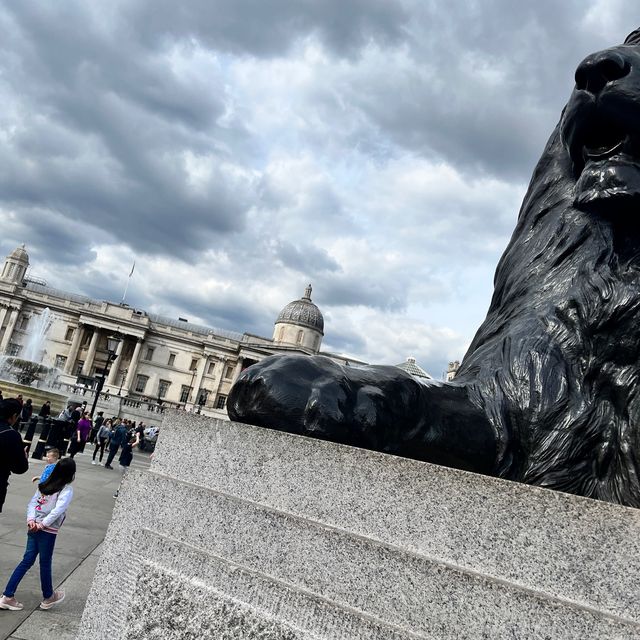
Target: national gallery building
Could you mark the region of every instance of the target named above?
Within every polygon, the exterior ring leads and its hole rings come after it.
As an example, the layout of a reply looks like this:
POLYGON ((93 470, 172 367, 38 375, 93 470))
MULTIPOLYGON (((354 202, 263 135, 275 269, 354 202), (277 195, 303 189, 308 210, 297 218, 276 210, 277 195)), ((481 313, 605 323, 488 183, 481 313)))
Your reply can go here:
MULTIPOLYGON (((7 257, 0 275, 0 354, 21 356, 42 313, 49 308, 51 323, 46 332, 41 359, 42 363, 60 370, 59 382, 93 387, 106 369, 104 393, 190 409, 197 407, 204 413, 221 417, 226 415, 225 405, 230 388, 244 368, 272 354, 289 353, 320 354, 324 328, 323 315, 311 299, 311 286, 307 287, 303 297, 286 305, 277 318, 272 338, 199 326, 182 319, 174 319, 154 314, 122 304, 102 301, 52 288, 28 276, 29 258, 24 246, 17 248, 7 257), (118 333, 120 341, 115 352, 109 352, 107 338, 118 333)), ((323 353, 337 362, 348 362, 344 356, 323 353)))

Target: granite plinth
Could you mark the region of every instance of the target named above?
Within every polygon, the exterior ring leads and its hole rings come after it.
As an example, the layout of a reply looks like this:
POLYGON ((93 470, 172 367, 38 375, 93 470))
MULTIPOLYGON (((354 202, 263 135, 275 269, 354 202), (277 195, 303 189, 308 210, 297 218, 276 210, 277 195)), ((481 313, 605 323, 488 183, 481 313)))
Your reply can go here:
POLYGON ((122 486, 78 639, 152 638, 360 638, 368 640, 406 638, 588 638, 628 639, 640 637, 640 617, 636 604, 640 595, 640 511, 312 439, 181 413, 167 415, 152 467, 147 473, 130 473, 122 486))

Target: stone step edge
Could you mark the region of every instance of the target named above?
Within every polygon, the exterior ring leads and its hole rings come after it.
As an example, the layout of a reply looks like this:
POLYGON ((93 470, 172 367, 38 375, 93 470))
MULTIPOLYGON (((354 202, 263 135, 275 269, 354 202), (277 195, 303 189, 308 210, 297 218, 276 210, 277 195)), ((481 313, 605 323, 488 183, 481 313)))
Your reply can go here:
MULTIPOLYGON (((308 600, 319 602, 332 609, 346 612, 353 617, 358 618, 390 630, 397 634, 418 640, 429 640, 425 634, 410 630, 384 620, 367 612, 337 602, 299 585, 295 585, 235 562, 224 557, 165 534, 157 532, 147 528, 140 528, 136 533, 138 537, 150 536, 169 543, 175 546, 186 547, 198 556, 214 558, 219 563, 253 576, 263 581, 274 584, 286 591, 298 593, 308 600)), ((201 578, 189 576, 189 580, 203 584, 206 588, 216 592, 223 597, 260 610, 269 615, 274 615, 269 612, 238 598, 231 596, 220 589, 204 582, 201 578)), ((163 571, 179 576, 179 572, 159 564, 158 560, 154 558, 146 558, 141 562, 154 563, 162 567, 163 571)), ((280 621, 307 635, 308 631, 288 621, 280 621)))
MULTIPOLYGON (((604 617, 616 623, 637 627, 640 632, 640 622, 585 603, 562 597, 487 573, 459 565, 384 541, 357 533, 343 528, 282 510, 263 503, 258 502, 195 483, 179 479, 150 469, 146 471, 129 472, 127 481, 132 482, 134 473, 141 475, 149 474, 165 480, 189 487, 194 487, 245 505, 302 522, 312 527, 325 529, 347 537, 361 541, 373 546, 385 548, 394 552, 409 555, 420 560, 444 567, 448 570, 469 575, 479 579, 500 584, 505 587, 540 599, 554 602, 575 609, 588 612, 593 615, 604 617)), ((202 552, 209 553, 202 548, 202 552)))

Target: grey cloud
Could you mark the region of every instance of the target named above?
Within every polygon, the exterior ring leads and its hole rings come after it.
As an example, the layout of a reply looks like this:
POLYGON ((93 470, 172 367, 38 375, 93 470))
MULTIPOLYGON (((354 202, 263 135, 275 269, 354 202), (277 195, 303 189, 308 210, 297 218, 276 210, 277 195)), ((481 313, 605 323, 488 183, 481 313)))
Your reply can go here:
MULTIPOLYGON (((15 10, 23 39, 13 36, 21 56, 21 64, 13 65, 6 77, 16 94, 23 96, 25 116, 24 130, 18 129, 0 155, 2 202, 13 206, 54 208, 76 221, 88 218, 142 250, 183 255, 191 248, 204 249, 213 232, 224 233, 242 228, 252 185, 236 177, 233 183, 221 166, 230 159, 217 140, 215 119, 224 113, 223 90, 218 96, 210 89, 166 72, 163 59, 146 52, 140 56, 136 45, 106 39, 82 10, 70 15, 52 15, 46 11, 33 11, 26 2, 15 10), (196 154, 211 153, 211 177, 197 190, 190 188, 188 176, 178 161, 182 150, 196 154)), ((239 129, 238 139, 246 135, 239 129)), ((221 140, 229 135, 224 131, 221 140)))
POLYGON ((408 279, 396 279, 397 274, 386 274, 384 279, 376 277, 376 273, 351 273, 347 275, 337 275, 325 277, 319 281, 318 292, 318 301, 329 306, 365 306, 382 310, 400 310, 406 306, 408 293, 408 279))
MULTIPOLYGON (((3 248, 26 239, 32 249, 34 271, 78 265, 64 270, 70 288, 100 298, 120 299, 122 275, 97 272, 92 247, 119 244, 138 255, 169 256, 193 265, 193 280, 202 277, 203 256, 213 247, 224 259, 207 264, 207 277, 218 272, 236 293, 214 299, 166 290, 165 283, 153 283, 154 290, 132 284, 130 299, 143 308, 165 309, 221 327, 270 335, 274 313, 243 290, 247 283, 264 282, 283 289, 302 275, 314 283, 314 297, 328 317, 337 308, 345 317, 353 307, 370 307, 382 316, 409 308, 416 290, 441 299, 443 283, 457 285, 433 268, 453 246, 456 261, 487 260, 502 236, 507 240, 512 219, 491 197, 479 203, 429 200, 419 220, 419 206, 398 195, 397 224, 377 217, 375 185, 363 185, 358 200, 349 200, 362 175, 354 163, 369 163, 379 169, 400 156, 453 164, 456 170, 523 186, 571 89, 573 70, 585 53, 608 45, 622 19, 632 21, 617 40, 640 23, 640 9, 629 0, 617 4, 619 13, 606 30, 583 20, 595 1, 516 3, 500 0, 443 4, 418 0, 299 0, 212 0, 98 3, 25 1, 0 7, 0 99, 4 103, 0 119, 0 202, 3 231, 3 248), (268 95, 268 109, 290 108, 291 118, 275 132, 259 128, 279 114, 260 119, 260 95, 248 101, 233 83, 242 61, 251 60, 258 69, 263 60, 299 62, 304 77, 290 106, 285 95, 268 95), (277 157, 307 157, 322 176, 316 180, 291 175, 282 189, 269 178, 267 164, 277 157), (322 243, 337 237, 371 237, 370 263, 354 265, 331 256, 322 243), (383 244, 403 253, 402 264, 388 267, 372 253, 383 244), (183 160, 187 155, 202 163, 202 176, 190 175, 183 160), (320 60, 316 63, 303 59, 311 42, 320 60), (429 238, 429 224, 447 217, 450 224, 439 225, 429 238), (277 138, 286 126, 286 141, 277 138)), ((332 327, 326 343, 361 356, 373 348, 354 331, 332 327)), ((431 363, 452 346, 413 352, 427 370, 440 369, 431 363)), ((284 297, 291 300, 300 292, 286 290, 284 297)))
POLYGON ((366 340, 362 337, 362 333, 354 330, 348 331, 343 328, 331 325, 330 327, 327 327, 325 339, 323 340, 322 347, 323 351, 342 354, 351 354, 362 353, 366 346, 366 340))
POLYGON ((277 244, 276 251, 276 255, 285 267, 294 269, 303 274, 308 274, 312 277, 319 272, 326 271, 339 271, 341 266, 322 249, 308 244, 295 246, 288 242, 282 241, 277 244))
MULTIPOLYGON (((198 296, 178 292, 164 293, 158 290, 157 293, 161 298, 155 302, 155 307, 162 309, 188 309, 192 317, 187 318, 196 324, 198 318, 208 326, 239 332, 247 332, 262 336, 271 337, 275 318, 266 314, 259 301, 243 299, 235 292, 225 295, 218 295, 208 300, 198 296)), ((184 316, 184 311, 179 314, 184 316)))
POLYGON ((13 232, 17 240, 9 247, 4 243, 7 254, 22 242, 26 244, 32 266, 33 275, 37 275, 46 279, 48 273, 42 273, 45 261, 54 265, 75 265, 79 266, 93 261, 97 255, 91 248, 91 239, 95 233, 96 229, 84 224, 72 225, 63 218, 48 210, 38 209, 21 212, 13 232))
POLYGON ((382 0, 351 0, 345 3, 340 0, 301 0, 295 3, 284 0, 271 0, 267 3, 260 0, 197 0, 181 6, 181 10, 176 12, 174 3, 164 0, 160 2, 137 2, 128 8, 128 17, 148 41, 157 42, 167 37, 182 37, 189 35, 198 38, 213 48, 241 55, 247 53, 261 57, 285 54, 298 39, 313 34, 318 35, 328 48, 340 55, 353 55, 372 39, 392 43, 400 40, 409 17, 401 3, 382 0))

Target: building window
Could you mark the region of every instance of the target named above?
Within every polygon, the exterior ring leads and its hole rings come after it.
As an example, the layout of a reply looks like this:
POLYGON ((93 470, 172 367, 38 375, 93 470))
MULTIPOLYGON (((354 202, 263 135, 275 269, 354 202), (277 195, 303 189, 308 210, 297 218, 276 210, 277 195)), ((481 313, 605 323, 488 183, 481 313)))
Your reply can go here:
POLYGON ((140 393, 144 393, 149 377, 144 375, 137 375, 136 379, 135 390, 136 392, 140 393))
POLYGON ((206 389, 201 389, 199 393, 198 401, 198 405, 203 406, 206 404, 210 391, 206 389))
POLYGON ((64 369, 65 365, 66 365, 67 357, 65 356, 60 355, 56 355, 55 360, 55 367, 58 369, 64 369))
POLYGON ((18 356, 20 353, 22 346, 14 343, 9 343, 8 347, 7 352, 9 356, 18 356))
POLYGON ((315 336, 314 338, 313 345, 313 350, 316 351, 318 350, 319 344, 319 336, 315 336))
POLYGON ((231 379, 233 376, 234 366, 232 365, 227 365, 224 376, 225 379, 231 379))
POLYGON ((193 358, 191 362, 191 364, 189 368, 190 371, 193 371, 197 369, 198 361, 198 359, 197 358, 193 358))
POLYGON ((19 329, 22 330, 26 330, 28 327, 29 321, 29 317, 25 315, 24 314, 21 318, 19 329))
POLYGON ((64 340, 67 341, 71 341, 74 333, 74 328, 70 326, 68 326, 66 330, 64 340))
POLYGON ((154 349, 155 348, 148 347, 146 351, 145 360, 150 361, 153 359, 154 349))
POLYGON ((82 346, 86 346, 90 343, 92 335, 92 332, 89 331, 85 331, 82 338, 82 346))
POLYGON ((303 332, 302 330, 298 330, 296 342, 297 344, 301 344, 302 342, 303 336, 303 332))
POLYGON ((188 402, 191 393, 192 387, 186 385, 182 385, 181 387, 181 391, 180 398, 179 402, 184 403, 188 402))
POLYGON ((208 375, 213 375, 215 371, 216 362, 210 362, 208 368, 208 375))
POLYGON ((174 366, 176 355, 175 353, 170 353, 168 360, 168 366, 174 366))
POLYGON ((161 380, 159 381, 158 392, 158 397, 161 398, 165 398, 167 394, 171 382, 166 380, 161 380))
POLYGON ((226 404, 227 396, 223 395, 219 395, 217 398, 216 407, 218 409, 224 409, 226 404))
POLYGON ((76 376, 80 376, 82 372, 83 364, 84 366, 84 361, 78 361, 76 365, 76 369, 75 374, 76 376))

